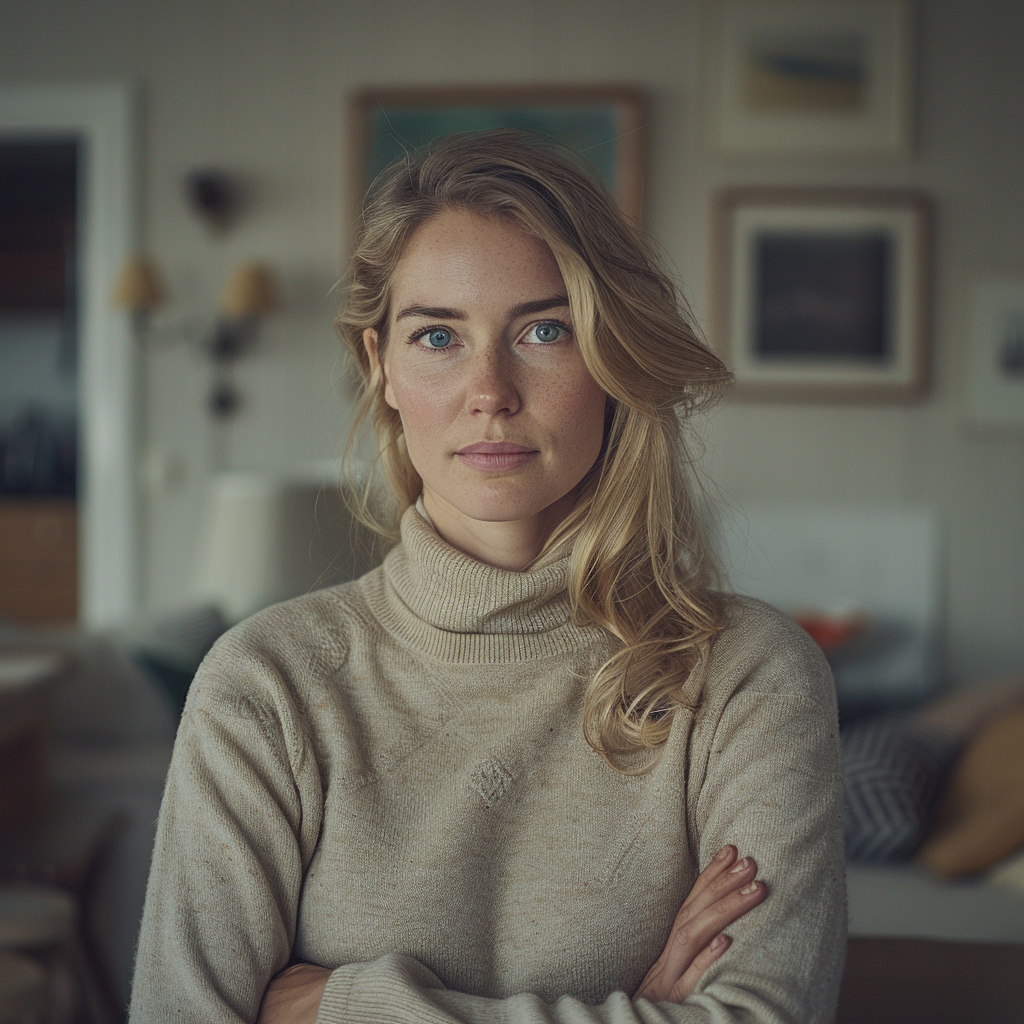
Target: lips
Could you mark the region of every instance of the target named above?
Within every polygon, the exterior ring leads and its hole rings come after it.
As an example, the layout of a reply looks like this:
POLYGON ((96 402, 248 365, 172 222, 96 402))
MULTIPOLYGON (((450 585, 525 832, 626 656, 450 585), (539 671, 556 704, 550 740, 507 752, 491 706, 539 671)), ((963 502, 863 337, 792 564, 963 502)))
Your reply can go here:
POLYGON ((528 453, 535 451, 535 449, 509 442, 488 442, 482 441, 465 447, 457 451, 458 455, 475 454, 500 455, 528 453))
POLYGON ((516 469, 531 461, 539 452, 528 447, 510 442, 478 442, 455 451, 455 456, 465 465, 484 472, 503 472, 516 469))

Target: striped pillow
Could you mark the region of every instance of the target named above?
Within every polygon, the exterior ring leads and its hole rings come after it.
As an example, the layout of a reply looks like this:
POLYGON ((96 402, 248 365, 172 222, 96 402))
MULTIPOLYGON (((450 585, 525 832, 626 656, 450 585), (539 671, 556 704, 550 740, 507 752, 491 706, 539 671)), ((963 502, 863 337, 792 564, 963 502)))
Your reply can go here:
POLYGON ((842 732, 842 752, 845 781, 844 831, 847 858, 852 861, 877 863, 908 859, 925 837, 940 788, 961 745, 959 739, 915 725, 902 716, 885 716, 855 723, 842 732))

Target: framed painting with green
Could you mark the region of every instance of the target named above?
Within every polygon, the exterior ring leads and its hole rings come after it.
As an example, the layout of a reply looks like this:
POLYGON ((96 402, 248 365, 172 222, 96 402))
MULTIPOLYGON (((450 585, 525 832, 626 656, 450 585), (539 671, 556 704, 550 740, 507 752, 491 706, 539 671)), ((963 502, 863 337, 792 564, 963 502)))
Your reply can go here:
POLYGON ((647 105, 642 91, 628 86, 468 86, 444 88, 366 89, 354 96, 351 104, 350 169, 350 208, 355 212, 373 181, 392 160, 450 133, 508 127, 522 129, 542 139, 553 139, 579 154, 584 165, 609 188, 621 208, 636 224, 641 222, 646 145, 647 105))

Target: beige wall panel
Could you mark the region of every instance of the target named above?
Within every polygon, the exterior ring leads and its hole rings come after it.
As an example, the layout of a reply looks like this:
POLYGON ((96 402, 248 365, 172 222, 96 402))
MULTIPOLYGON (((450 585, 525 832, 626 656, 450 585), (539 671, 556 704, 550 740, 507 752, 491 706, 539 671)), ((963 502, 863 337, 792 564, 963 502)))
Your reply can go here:
MULTIPOLYGON (((912 160, 836 163, 722 162, 709 153, 699 126, 699 21, 696 0, 569 0, 328 2, 324 0, 155 0, 151 2, 40 0, 6 11, 0 43, 0 76, 9 81, 130 80, 142 93, 143 230, 148 247, 164 265, 174 297, 168 315, 209 318, 226 274, 240 258, 262 258, 280 269, 288 302, 267 324, 258 350, 238 368, 246 406, 222 439, 228 465, 240 468, 280 468, 333 457, 346 421, 346 394, 336 383, 337 348, 330 326, 343 234, 343 99, 360 86, 424 83, 629 81, 649 89, 653 103, 647 222, 676 268, 698 313, 703 309, 707 203, 715 187, 751 183, 915 185, 934 193, 938 214, 934 391, 926 403, 908 408, 724 404, 708 424, 709 469, 723 494, 737 503, 790 498, 828 502, 927 502, 937 508, 947 527, 947 615, 951 671, 961 682, 1024 664, 1024 446, 1020 441, 971 438, 962 427, 966 307, 970 279, 986 273, 1024 275, 1021 98, 1024 93, 1024 4, 925 0, 919 4, 918 141, 912 160), (205 164, 244 174, 252 194, 251 211, 231 233, 215 239, 186 211, 180 193, 182 174, 205 164)), ((152 608, 186 602, 190 559, 217 439, 203 410, 209 370, 190 349, 150 343, 145 359, 144 451, 158 460, 179 460, 185 472, 148 495, 145 508, 146 596, 152 608)))

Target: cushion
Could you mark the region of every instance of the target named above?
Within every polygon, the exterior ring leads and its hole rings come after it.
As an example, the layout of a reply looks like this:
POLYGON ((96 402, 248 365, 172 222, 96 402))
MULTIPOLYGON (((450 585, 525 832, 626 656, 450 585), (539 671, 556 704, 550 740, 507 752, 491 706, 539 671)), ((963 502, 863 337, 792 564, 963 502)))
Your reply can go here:
POLYGON ((1024 844, 1024 720, 1024 708, 1017 705, 990 719, 968 742, 954 765, 937 805, 933 828, 917 854, 918 861, 942 877, 949 878, 976 874, 986 870, 1024 844))
POLYGON ((192 680, 204 656, 228 626, 220 611, 211 606, 199 606, 172 613, 158 613, 138 619, 114 631, 114 639, 130 660, 143 669, 158 683, 177 715, 181 712, 192 680))
POLYGON ((849 861, 878 863, 909 858, 925 836, 939 790, 959 747, 959 741, 943 734, 925 729, 902 717, 886 716, 857 723, 843 730, 842 741, 845 792, 844 823, 846 853, 849 861))

